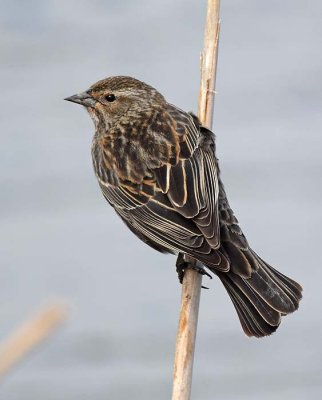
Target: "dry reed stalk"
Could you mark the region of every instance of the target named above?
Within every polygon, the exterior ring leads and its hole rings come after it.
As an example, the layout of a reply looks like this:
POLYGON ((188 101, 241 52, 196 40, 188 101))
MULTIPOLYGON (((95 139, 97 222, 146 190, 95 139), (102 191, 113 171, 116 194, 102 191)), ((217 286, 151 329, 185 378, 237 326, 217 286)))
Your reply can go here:
MULTIPOLYGON (((192 269, 187 269, 184 276, 182 287, 182 291, 179 323, 177 335, 173 377, 173 385, 172 400, 190 400, 193 367, 194 351, 198 320, 198 316, 202 278, 198 272, 192 269)), ((204 126, 211 129, 212 125, 213 115, 218 48, 220 23, 219 18, 220 0, 208 0, 207 13, 204 40, 204 49, 201 55, 201 72, 198 115, 201 122, 204 126)), ((189 260, 193 263, 196 260, 189 260)))
POLYGON ((47 307, 37 314, 23 323, 16 331, 0 344, 0 378, 6 373, 29 352, 50 334, 66 319, 67 315, 66 307, 58 304, 55 304, 47 307))

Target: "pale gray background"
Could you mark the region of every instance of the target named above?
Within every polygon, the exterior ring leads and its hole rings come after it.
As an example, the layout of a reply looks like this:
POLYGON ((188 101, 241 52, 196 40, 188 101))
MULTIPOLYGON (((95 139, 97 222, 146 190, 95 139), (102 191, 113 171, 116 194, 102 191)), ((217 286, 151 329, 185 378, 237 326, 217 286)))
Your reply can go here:
MULTIPOLYGON (((175 258, 159 254, 140 243, 125 227, 103 200, 92 171, 90 152, 92 122, 83 109, 61 99, 85 89, 97 80, 110 75, 125 74, 137 77, 155 86, 172 102, 185 109, 196 111, 199 79, 199 52, 202 47, 206 2, 181 0, 105 1, 1 0, 0 29, 1 198, 0 338, 4 338, 28 315, 51 299, 64 298, 71 306, 71 317, 63 329, 2 380, 0 388, 0 398, 6 400, 169 399, 180 290, 174 270, 175 258)), ((303 284, 305 291, 300 311, 284 320, 277 334, 263 340, 249 339, 244 336, 229 298, 217 280, 204 282, 212 288, 202 294, 193 390, 193 400, 231 399, 322 399, 321 302, 322 298, 321 235, 321 136, 322 2, 318 0, 256 1, 222 0, 222 23, 215 118, 215 128, 223 176, 231 203, 254 249, 275 266, 303 284)))

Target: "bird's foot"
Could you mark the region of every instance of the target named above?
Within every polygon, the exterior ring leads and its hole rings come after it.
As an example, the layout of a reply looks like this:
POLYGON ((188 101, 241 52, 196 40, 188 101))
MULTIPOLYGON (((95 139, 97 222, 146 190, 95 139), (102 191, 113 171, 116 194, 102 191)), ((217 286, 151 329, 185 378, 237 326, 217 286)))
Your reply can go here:
MULTIPOLYGON (((197 271, 199 274, 208 276, 212 280, 212 276, 207 272, 202 264, 196 260, 190 257, 185 258, 185 254, 179 253, 176 264, 176 269, 178 276, 179 281, 182 285, 184 275, 186 270, 189 268, 197 271)), ((209 288, 202 286, 202 288, 207 289, 209 288)))

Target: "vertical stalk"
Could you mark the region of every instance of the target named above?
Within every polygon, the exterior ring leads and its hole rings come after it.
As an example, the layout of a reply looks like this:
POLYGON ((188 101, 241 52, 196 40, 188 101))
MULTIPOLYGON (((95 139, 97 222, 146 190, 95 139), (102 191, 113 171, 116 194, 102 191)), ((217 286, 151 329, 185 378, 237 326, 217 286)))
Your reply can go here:
MULTIPOLYGON (((173 379, 173 387, 172 400, 190 400, 196 334, 197 330, 200 295, 202 279, 201 275, 197 271, 188 268, 185 273, 182 286, 182 291, 179 323, 177 335, 173 379)), ((201 122, 204 126, 211 129, 212 125, 217 63, 218 48, 220 23, 219 18, 220 0, 208 0, 207 13, 204 40, 204 49, 201 55, 201 72, 198 115, 201 122)), ((189 258, 187 261, 192 264, 197 261, 189 258)))

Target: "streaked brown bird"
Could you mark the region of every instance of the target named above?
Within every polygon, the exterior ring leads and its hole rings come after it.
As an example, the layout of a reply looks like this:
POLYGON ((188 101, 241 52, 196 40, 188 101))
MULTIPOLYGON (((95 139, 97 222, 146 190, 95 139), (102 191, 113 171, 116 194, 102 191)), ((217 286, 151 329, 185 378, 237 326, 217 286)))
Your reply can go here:
MULTIPOLYGON (((202 126, 196 116, 168 103, 156 89, 140 81, 130 77, 116 76, 96 82, 89 90, 65 99, 85 106, 96 126, 92 147, 92 155, 95 173, 104 196, 131 231, 147 244, 159 251, 179 254, 177 268, 185 270, 184 255, 192 257, 219 277, 226 289, 235 307, 244 331, 249 336, 261 337, 272 334, 280 324, 282 317, 298 309, 302 288, 298 283, 277 271, 260 258, 250 247, 228 202, 219 173, 218 161, 215 155, 215 136, 211 131, 202 126)), ((202 266, 200 272, 205 273, 202 266)))

